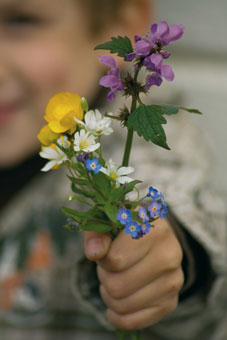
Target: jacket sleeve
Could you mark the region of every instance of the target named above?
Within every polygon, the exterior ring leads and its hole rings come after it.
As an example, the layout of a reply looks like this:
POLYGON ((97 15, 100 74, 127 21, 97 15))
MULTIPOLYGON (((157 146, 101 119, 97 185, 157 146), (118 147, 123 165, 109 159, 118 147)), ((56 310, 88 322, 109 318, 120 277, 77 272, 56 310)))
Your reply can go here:
POLYGON ((133 152, 133 165, 137 170, 137 175, 141 180, 145 179, 144 184, 144 190, 147 190, 147 186, 151 185, 159 189, 163 194, 171 210, 181 224, 204 248, 208 254, 216 274, 226 274, 227 268, 227 253, 226 200, 225 195, 218 191, 211 179, 213 164, 212 156, 206 142, 203 137, 202 131, 194 124, 191 118, 182 113, 178 116, 172 118, 168 123, 166 131, 167 136, 167 140, 171 150, 166 150, 144 143, 141 139, 136 143, 133 152))
MULTIPOLYGON (((175 332, 177 328, 179 339, 182 339, 185 331, 186 324, 194 323, 190 328, 193 339, 197 339, 196 335, 208 328, 209 324, 214 312, 220 317, 217 323, 226 317, 225 304, 227 300, 227 265, 227 246, 226 207, 225 196, 216 190, 211 180, 213 160, 209 149, 201 131, 186 114, 182 113, 177 116, 170 117, 166 128, 167 142, 172 150, 166 150, 146 142, 141 138, 135 136, 131 158, 131 164, 136 170, 133 178, 142 180, 141 188, 141 197, 146 194, 150 185, 161 191, 173 215, 181 226, 185 229, 188 234, 204 251, 208 257, 215 277, 207 294, 204 301, 204 297, 196 293, 180 305, 176 311, 153 328, 157 334, 164 334, 168 329, 168 339, 178 339, 175 332), (173 336, 170 330, 173 326, 173 336), (186 316, 182 322, 182 315, 186 316)), ((112 159, 121 163, 123 139, 120 134, 107 148, 107 154, 111 154, 112 159)), ((89 292, 85 298, 89 302, 89 292)))

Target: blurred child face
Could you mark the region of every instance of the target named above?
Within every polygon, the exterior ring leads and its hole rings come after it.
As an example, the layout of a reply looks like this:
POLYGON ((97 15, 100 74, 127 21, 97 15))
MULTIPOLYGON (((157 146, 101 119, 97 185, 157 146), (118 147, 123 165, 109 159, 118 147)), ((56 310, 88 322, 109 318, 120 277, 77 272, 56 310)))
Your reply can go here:
POLYGON ((100 70, 97 55, 93 51, 95 44, 91 37, 85 14, 74 0, 0 0, 0 167, 6 167, 16 164, 37 150, 39 146, 36 135, 44 123, 43 118, 45 107, 50 97, 60 91, 67 91, 76 92, 90 100, 96 91, 100 70))

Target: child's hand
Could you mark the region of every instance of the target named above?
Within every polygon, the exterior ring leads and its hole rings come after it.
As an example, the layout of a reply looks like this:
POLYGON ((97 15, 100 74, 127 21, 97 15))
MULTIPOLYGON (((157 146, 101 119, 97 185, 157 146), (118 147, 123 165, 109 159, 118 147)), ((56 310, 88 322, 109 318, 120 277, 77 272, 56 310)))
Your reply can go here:
POLYGON ((159 321, 173 311, 176 307, 178 303, 178 295, 184 281, 181 267, 182 255, 181 247, 175 235, 167 221, 159 219, 155 224, 155 228, 151 229, 150 232, 139 240, 133 240, 122 231, 112 243, 108 235, 92 232, 85 232, 85 251, 88 258, 93 261, 97 261, 98 276, 100 281, 100 291, 103 299, 108 308, 107 313, 108 320, 116 327, 127 330, 133 330, 143 328, 153 324, 159 321))

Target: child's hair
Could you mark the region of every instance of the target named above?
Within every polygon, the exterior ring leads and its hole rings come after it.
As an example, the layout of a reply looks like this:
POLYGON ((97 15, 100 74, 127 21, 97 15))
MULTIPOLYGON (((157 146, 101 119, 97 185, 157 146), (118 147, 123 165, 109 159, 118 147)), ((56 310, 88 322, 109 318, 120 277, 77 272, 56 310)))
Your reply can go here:
POLYGON ((80 4, 84 7, 89 9, 87 12, 88 20, 90 22, 91 28, 93 34, 97 34, 115 19, 116 19, 120 11, 121 5, 127 2, 128 1, 134 1, 132 0, 80 0, 80 4))

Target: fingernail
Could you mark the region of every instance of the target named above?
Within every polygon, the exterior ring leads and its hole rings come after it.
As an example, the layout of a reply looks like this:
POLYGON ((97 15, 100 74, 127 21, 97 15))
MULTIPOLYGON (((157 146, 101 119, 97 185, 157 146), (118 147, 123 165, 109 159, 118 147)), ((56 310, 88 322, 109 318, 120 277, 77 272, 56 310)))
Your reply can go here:
POLYGON ((103 248, 103 244, 100 238, 93 238, 89 240, 87 244, 87 251, 88 255, 94 257, 98 255, 101 251, 103 248))

